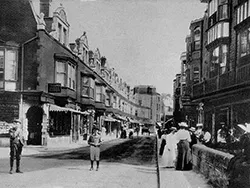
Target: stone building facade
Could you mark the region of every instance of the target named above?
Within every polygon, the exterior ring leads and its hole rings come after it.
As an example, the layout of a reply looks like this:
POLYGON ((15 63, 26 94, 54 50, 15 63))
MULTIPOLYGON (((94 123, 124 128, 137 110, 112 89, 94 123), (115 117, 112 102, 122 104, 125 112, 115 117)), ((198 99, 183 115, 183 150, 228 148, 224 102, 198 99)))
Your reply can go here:
POLYGON ((138 114, 138 110, 148 112, 150 108, 139 105, 133 92, 129 85, 121 79, 114 69, 109 67, 107 59, 101 55, 99 48, 93 51, 89 49, 88 41, 86 31, 72 43, 69 42, 69 37, 70 25, 68 22, 65 8, 61 5, 54 7, 52 5, 54 1, 50 0, 31 1, 27 0, 8 0, 0 2, 0 10, 1 14, 0 31, 0 109, 3 113, 0 114, 0 145, 8 145, 8 129, 15 118, 19 118, 21 120, 28 144, 37 145, 48 145, 78 142, 82 140, 81 136, 88 135, 91 131, 93 126, 107 126, 107 133, 115 132, 118 133, 120 128, 123 124, 133 123, 139 125, 145 120, 151 121, 147 113, 138 114))

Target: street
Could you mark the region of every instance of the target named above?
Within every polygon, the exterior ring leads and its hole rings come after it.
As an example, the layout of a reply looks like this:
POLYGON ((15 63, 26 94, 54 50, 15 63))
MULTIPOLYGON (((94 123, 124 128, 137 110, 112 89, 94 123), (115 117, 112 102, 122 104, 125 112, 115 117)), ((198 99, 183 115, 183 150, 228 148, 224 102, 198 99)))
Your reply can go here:
MULTIPOLYGON (((21 174, 14 173, 13 175, 8 174, 9 168, 9 158, 4 158, 0 159, 0 167, 1 187, 44 188, 88 187, 103 188, 118 188, 127 187, 138 188, 143 187, 154 188, 158 188, 155 154, 155 137, 139 137, 132 139, 118 139, 104 142, 101 148, 101 161, 99 171, 89 171, 90 163, 88 159, 89 157, 89 147, 85 146, 80 148, 71 149, 63 151, 42 151, 37 154, 25 156, 22 157, 22 163, 21 170, 25 173, 21 174)), ((201 176, 193 172, 186 172, 176 171, 173 169, 165 169, 160 167, 160 183, 162 188, 168 187, 189 188, 207 188, 209 187, 201 176)))

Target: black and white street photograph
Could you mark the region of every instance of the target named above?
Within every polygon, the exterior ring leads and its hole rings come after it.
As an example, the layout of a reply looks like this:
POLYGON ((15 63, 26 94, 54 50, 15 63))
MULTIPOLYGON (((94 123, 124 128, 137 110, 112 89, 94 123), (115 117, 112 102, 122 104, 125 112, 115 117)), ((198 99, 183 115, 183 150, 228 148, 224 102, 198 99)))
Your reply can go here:
POLYGON ((0 0, 0 188, 250 188, 250 0, 0 0))

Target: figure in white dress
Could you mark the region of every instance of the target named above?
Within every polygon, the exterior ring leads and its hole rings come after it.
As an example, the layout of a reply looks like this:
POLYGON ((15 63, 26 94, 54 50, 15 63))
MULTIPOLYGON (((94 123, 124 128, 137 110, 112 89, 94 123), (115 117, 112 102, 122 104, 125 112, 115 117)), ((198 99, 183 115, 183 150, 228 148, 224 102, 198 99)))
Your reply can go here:
POLYGON ((178 130, 174 127, 172 127, 170 128, 170 132, 171 133, 162 135, 162 139, 165 139, 166 141, 166 145, 165 145, 163 153, 162 158, 161 166, 163 167, 172 168, 170 167, 175 167, 176 156, 177 150, 177 142, 175 136, 176 130, 178 130))

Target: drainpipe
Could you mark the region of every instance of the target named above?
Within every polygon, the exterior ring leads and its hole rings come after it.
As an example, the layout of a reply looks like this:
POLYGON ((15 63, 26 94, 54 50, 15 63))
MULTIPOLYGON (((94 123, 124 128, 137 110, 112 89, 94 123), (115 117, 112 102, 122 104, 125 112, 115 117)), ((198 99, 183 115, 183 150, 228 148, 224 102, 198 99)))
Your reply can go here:
POLYGON ((36 39, 37 38, 39 37, 37 36, 34 37, 28 40, 21 44, 21 74, 20 89, 21 93, 20 94, 20 105, 21 117, 22 131, 23 129, 23 121, 24 123, 23 118, 23 99, 24 83, 23 84, 24 75, 23 77, 24 71, 24 45, 36 39))

